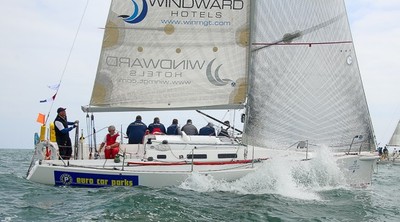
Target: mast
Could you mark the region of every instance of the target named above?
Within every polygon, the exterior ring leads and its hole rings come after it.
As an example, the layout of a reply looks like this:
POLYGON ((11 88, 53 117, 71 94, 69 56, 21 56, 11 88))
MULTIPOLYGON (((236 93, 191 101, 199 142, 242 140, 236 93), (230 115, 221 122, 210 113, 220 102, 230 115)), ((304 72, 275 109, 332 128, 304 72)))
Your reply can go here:
MULTIPOLYGON (((254 22, 255 16, 254 11, 255 13, 255 1, 253 0, 251 1, 250 2, 250 16, 249 35, 249 41, 248 48, 249 46, 248 54, 248 58, 247 65, 248 63, 247 70, 248 75, 247 77, 247 81, 248 85, 252 80, 251 79, 253 75, 252 74, 252 70, 250 68, 252 64, 252 58, 251 54, 252 54, 251 48, 252 50, 253 36, 254 22)), ((248 105, 248 96, 250 92, 250 87, 247 88, 246 97, 245 108, 244 113, 245 117, 244 121, 243 132, 244 138, 246 138, 245 133, 246 135, 246 126, 248 123, 248 118, 247 118, 249 114, 248 112, 249 110, 248 105)), ((245 145, 246 144, 246 140, 244 140, 245 145)), ((241 119, 243 120, 242 116, 241 119)))

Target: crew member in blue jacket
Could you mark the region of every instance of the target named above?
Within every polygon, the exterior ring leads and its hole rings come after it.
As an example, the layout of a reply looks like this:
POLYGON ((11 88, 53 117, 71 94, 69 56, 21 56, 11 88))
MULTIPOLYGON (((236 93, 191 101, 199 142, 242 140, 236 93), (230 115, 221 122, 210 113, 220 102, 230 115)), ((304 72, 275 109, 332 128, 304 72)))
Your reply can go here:
POLYGON ((69 160, 72 154, 72 145, 71 140, 69 136, 69 132, 74 129, 77 125, 79 121, 77 120, 74 122, 68 122, 67 119, 65 108, 61 107, 57 109, 57 114, 58 114, 54 121, 56 138, 57 145, 58 143, 60 159, 69 160), (67 126, 72 125, 72 128, 67 126))
POLYGON ((143 138, 147 129, 147 126, 142 122, 142 118, 139 114, 137 117, 136 115, 136 120, 129 125, 127 129, 126 133, 129 139, 128 143, 131 144, 139 144, 143 143, 143 138))
POLYGON ((167 129, 167 135, 181 135, 181 133, 180 129, 178 125, 178 121, 177 119, 173 119, 172 123, 167 129))
POLYGON ((150 134, 166 134, 166 130, 164 125, 161 123, 160 122, 159 118, 157 117, 155 117, 153 123, 149 124, 148 129, 150 134))
POLYGON ((202 135, 215 136, 215 130, 213 126, 215 126, 211 123, 208 123, 206 126, 202 127, 199 131, 199 135, 202 135))

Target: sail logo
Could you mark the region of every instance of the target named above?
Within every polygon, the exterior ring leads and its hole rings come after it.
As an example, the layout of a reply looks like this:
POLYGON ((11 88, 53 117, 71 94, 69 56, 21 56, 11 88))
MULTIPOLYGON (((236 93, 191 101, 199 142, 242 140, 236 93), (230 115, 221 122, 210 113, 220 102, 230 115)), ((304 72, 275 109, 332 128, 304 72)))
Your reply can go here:
POLYGON ((151 6, 156 6, 168 8, 191 9, 204 9, 233 10, 243 10, 245 6, 245 4, 243 0, 149 0, 151 6))
MULTIPOLYGON (((152 11, 151 7, 156 9, 157 16, 160 16, 160 13, 168 13, 163 16, 173 17, 190 18, 195 18, 222 19, 225 14, 230 14, 226 11, 241 11, 245 9, 247 4, 242 0, 124 0, 127 2, 122 5, 123 0, 119 0, 120 5, 118 6, 118 10, 129 10, 131 6, 133 8, 133 12, 128 14, 128 12, 120 12, 118 17, 128 24, 136 24, 141 22, 148 16, 149 10, 152 11)), ((149 16, 153 16, 151 12, 149 16)))
POLYGON ((136 0, 132 0, 133 6, 134 7, 132 15, 120 15, 119 17, 123 18, 124 21, 131 24, 135 24, 140 22, 146 17, 148 10, 148 6, 146 0, 142 0, 142 8, 140 12, 140 8, 136 0))
POLYGON ((68 174, 67 173, 63 173, 60 177, 59 179, 63 186, 64 185, 70 185, 73 181, 72 177, 68 174))
POLYGON ((207 66, 206 73, 207 79, 208 77, 209 82, 216 86, 224 86, 230 83, 231 83, 232 86, 235 86, 235 82, 234 82, 230 79, 221 79, 219 76, 219 72, 222 65, 221 63, 217 68, 216 68, 214 73, 213 74, 212 67, 212 66, 214 62, 216 59, 214 59, 210 61, 210 62, 207 66))

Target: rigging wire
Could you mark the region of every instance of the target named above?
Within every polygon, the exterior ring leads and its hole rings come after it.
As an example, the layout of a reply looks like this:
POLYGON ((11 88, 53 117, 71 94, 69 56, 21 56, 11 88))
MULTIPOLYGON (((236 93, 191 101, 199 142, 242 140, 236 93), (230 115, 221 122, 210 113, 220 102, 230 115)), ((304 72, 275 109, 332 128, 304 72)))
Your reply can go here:
MULTIPOLYGON (((91 134, 86 137, 88 139, 89 149, 89 158, 91 159, 93 152, 93 147, 91 135, 92 136, 91 134)), ((86 129, 88 133, 91 132, 91 123, 89 113, 87 113, 86 118, 86 123, 87 129, 86 129)))
MULTIPOLYGON (((79 32, 88 6, 89 0, 87 0, 86 3, 84 10, 82 15, 76 32, 74 37, 73 42, 68 55, 67 60, 65 64, 59 81, 57 89, 55 95, 57 95, 58 92, 62 82, 64 75, 66 71, 67 66, 68 66, 71 55, 76 42, 77 37, 79 32)), ((45 124, 43 125, 46 125, 49 118, 50 113, 54 104, 55 98, 57 97, 55 96, 51 103, 51 105, 46 118, 45 120, 45 124)))
POLYGON ((95 125, 94 116, 92 112, 91 117, 91 125, 93 128, 93 134, 92 138, 93 140, 93 144, 95 155, 95 159, 97 159, 99 154, 97 148, 96 133, 95 125))

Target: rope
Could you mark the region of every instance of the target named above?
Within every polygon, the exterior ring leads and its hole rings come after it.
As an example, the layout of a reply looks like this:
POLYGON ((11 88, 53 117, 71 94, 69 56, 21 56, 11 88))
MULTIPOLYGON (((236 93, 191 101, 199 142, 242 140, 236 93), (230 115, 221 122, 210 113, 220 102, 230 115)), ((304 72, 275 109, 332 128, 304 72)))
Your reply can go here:
POLYGON ((81 27, 84 16, 86 12, 88 6, 89 0, 87 0, 86 3, 84 10, 82 15, 76 32, 74 38, 73 42, 68 55, 67 60, 63 69, 59 82, 58 87, 55 94, 54 98, 51 103, 51 105, 49 111, 45 120, 45 125, 46 125, 50 115, 50 113, 54 104, 55 98, 58 92, 62 82, 62 80, 66 71, 67 66, 68 66, 71 55, 76 42, 77 37, 81 27))

